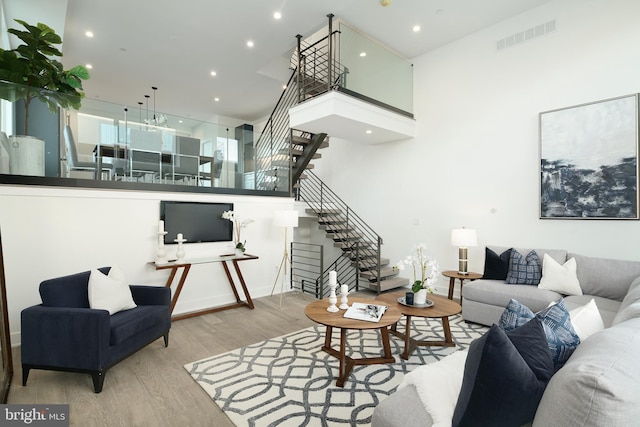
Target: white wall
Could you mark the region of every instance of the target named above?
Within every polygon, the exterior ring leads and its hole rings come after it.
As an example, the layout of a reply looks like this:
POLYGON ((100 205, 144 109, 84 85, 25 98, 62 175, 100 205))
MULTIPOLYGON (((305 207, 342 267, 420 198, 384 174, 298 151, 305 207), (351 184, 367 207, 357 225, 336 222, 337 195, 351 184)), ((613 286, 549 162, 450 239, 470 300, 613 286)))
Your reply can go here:
MULTIPOLYGON (((401 142, 369 146, 332 138, 329 149, 323 150, 323 158, 316 161, 316 173, 385 239, 383 255, 395 262, 407 254, 413 244, 425 241, 444 269, 457 269, 457 249, 449 245, 450 229, 464 225, 478 230, 479 247, 470 249, 470 270, 482 272, 485 245, 549 248, 565 248, 585 255, 640 260, 636 239, 640 234, 640 222, 620 220, 539 220, 539 189, 538 114, 545 111, 640 92, 640 24, 640 3, 636 0, 555 0, 543 6, 414 59, 416 138, 401 142), (555 32, 498 52, 495 43, 509 35, 555 19, 558 27, 555 32)), ((440 279, 438 286, 441 293, 448 282, 440 279)))
MULTIPOLYGON (((41 302, 37 287, 43 280, 103 266, 119 265, 131 283, 163 286, 169 276, 169 270, 156 271, 148 262, 155 260, 160 200, 174 200, 234 203, 234 210, 243 218, 250 218, 256 221, 242 230, 242 239, 247 241, 247 252, 260 256, 258 260, 241 262, 240 266, 252 297, 270 295, 282 255, 283 235, 282 228, 273 226, 273 211, 293 209, 293 200, 289 198, 223 195, 203 195, 184 193, 136 192, 104 190, 68 189, 22 186, 0 186, 0 219, 12 345, 20 342, 20 310, 41 302)), ((235 302, 221 263, 193 265, 174 311, 174 315, 235 302)), ((228 253, 232 252, 233 242, 185 244, 186 258, 228 253)), ((168 257, 175 255, 175 245, 167 245, 168 257)))

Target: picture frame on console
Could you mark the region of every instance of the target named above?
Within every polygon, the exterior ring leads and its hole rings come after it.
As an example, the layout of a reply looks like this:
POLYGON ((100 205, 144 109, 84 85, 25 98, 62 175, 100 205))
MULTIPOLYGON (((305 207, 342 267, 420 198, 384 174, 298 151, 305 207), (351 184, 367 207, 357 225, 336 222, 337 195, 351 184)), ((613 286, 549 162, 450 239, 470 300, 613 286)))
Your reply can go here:
POLYGON ((639 201, 638 190, 638 94, 635 94, 539 113, 540 161, 540 219, 621 219, 638 220, 639 201))

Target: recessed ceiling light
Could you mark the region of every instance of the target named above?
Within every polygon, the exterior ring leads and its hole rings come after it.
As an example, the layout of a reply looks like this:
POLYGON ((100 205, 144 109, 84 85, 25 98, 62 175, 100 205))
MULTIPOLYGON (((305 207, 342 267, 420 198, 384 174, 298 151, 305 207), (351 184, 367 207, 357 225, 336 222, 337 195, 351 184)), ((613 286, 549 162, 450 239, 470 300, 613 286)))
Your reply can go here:
POLYGON ((372 130, 366 130, 366 134, 372 134, 372 130))
POLYGON ((92 69, 93 68, 92 64, 87 64, 84 66, 88 69, 92 69))
POLYGON ((283 85, 283 89, 286 90, 287 89, 287 85, 283 85))
POLYGON ((276 11, 273 15, 274 19, 278 20, 282 18, 282 16, 280 12, 276 11))
POLYGON ((210 74, 212 76, 216 76, 217 74, 217 72, 215 71, 211 71, 210 74))
POLYGON ((246 46, 252 48, 250 47, 254 47, 254 42, 250 40, 248 42, 247 40, 246 46))
POLYGON ((413 31, 415 32, 419 32, 421 29, 422 28, 418 25, 414 25, 413 27, 413 31))
POLYGON ((215 97, 214 100, 215 102, 219 102, 221 100, 217 97, 215 97))
POLYGON ((94 35, 92 31, 87 31, 86 30, 85 35, 90 38, 94 37, 94 35))
POLYGON ((179 123, 183 123, 183 120, 179 120, 179 123))
POLYGON ((358 55, 361 57, 366 57, 367 55, 367 53, 366 52, 362 52, 358 55))

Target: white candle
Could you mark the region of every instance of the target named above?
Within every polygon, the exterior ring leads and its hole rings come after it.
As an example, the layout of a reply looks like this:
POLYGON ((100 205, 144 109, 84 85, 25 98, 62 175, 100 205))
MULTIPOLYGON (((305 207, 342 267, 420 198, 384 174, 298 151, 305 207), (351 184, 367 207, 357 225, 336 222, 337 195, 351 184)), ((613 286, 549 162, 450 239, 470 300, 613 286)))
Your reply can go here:
POLYGON ((183 235, 182 233, 178 233, 177 236, 177 240, 183 240, 183 235))
POLYGON ((158 232, 162 233, 163 231, 164 233, 164 221, 162 220, 160 220, 158 226, 158 232))
POLYGON ((336 271, 330 271, 329 274, 329 283, 333 288, 337 283, 337 275, 336 271))
POLYGON ((343 294, 347 294, 348 292, 348 285, 344 284, 342 285, 341 286, 341 293, 343 294))

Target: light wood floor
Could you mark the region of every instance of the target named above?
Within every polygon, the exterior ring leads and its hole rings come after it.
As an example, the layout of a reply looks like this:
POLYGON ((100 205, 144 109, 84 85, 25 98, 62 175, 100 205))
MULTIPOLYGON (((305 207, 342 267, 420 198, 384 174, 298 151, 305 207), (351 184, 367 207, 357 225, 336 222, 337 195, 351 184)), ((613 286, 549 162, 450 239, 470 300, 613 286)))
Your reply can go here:
MULTIPOLYGON (((14 374, 7 403, 56 404, 70 404, 70 425, 86 427, 95 426, 123 427, 142 426, 200 426, 233 427, 234 425, 184 369, 184 364, 302 329, 315 324, 304 315, 304 308, 311 300, 296 292, 285 295, 281 310, 279 306, 279 295, 255 299, 255 309, 239 308, 177 321, 172 324, 168 348, 164 347, 162 339, 157 340, 107 371, 103 391, 98 394, 94 393, 90 375, 73 373, 36 370, 30 372, 27 386, 23 387, 19 348, 14 349, 14 374)), ((373 298, 375 294, 366 292, 356 296, 373 298)))

